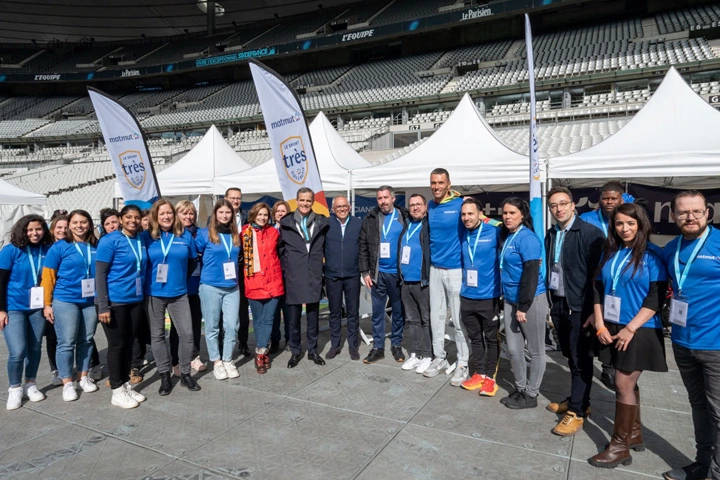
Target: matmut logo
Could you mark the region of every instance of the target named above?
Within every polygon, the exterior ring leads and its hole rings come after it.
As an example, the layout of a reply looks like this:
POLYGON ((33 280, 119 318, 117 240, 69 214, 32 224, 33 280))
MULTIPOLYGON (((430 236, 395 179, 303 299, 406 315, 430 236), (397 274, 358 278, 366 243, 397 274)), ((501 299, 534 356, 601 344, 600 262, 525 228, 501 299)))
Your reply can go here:
POLYGON ((140 137, 139 133, 135 132, 132 133, 128 135, 121 135, 114 137, 109 138, 109 143, 116 143, 120 142, 136 140, 140 139, 140 137))
POLYGON ((299 112, 295 112, 293 115, 273 122, 271 124, 271 129, 279 128, 300 121, 302 117, 299 112))
POLYGON ((129 150, 119 154, 120 164, 125 178, 128 184, 138 190, 142 189, 146 180, 147 174, 146 168, 141 153, 135 150, 129 150))
POLYGON ((285 170, 290 180, 299 185, 304 184, 308 174, 307 157, 302 139, 300 136, 291 136, 280 143, 280 149, 282 153, 285 170))

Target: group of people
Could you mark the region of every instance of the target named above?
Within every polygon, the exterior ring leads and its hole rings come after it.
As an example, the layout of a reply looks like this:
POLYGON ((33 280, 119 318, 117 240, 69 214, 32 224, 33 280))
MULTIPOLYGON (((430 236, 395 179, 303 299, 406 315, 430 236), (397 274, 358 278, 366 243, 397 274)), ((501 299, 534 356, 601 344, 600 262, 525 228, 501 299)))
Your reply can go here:
POLYGON ((417 193, 409 196, 406 209, 396 204, 393 187, 383 185, 376 190, 377 205, 362 220, 351 215, 347 197, 334 197, 331 218, 313 212, 314 191, 298 188, 293 208, 286 202, 256 203, 247 213, 241 210, 242 190, 233 187, 215 204, 206 228, 196 228, 197 212, 192 203, 158 200, 146 215, 134 204, 102 217, 104 233, 98 241, 90 214, 80 209, 67 214, 64 234, 35 214, 24 217, 13 227, 10 244, 0 251, 0 327, 8 346, 9 410, 20 407, 24 396, 35 402, 44 399, 36 384, 43 332, 50 323, 58 339, 54 360, 66 402, 77 399, 76 387, 88 393, 98 390, 90 373, 97 350, 92 339, 99 321, 108 340, 107 363, 113 406, 136 408, 146 397, 134 389, 131 377, 146 327, 160 379, 159 395, 171 394, 173 373, 189 391, 201 390, 191 372, 207 368, 200 358, 201 320, 214 377, 221 380, 240 376, 232 358, 237 345, 248 356, 248 305, 252 313, 255 342, 255 369, 262 375, 272 367, 271 355, 280 349, 282 316, 286 346, 291 353, 287 366, 294 369, 302 359, 301 317, 306 312, 307 358, 318 365, 326 364, 318 349, 318 323, 321 297, 328 296, 330 345, 325 358, 332 359, 343 351, 342 318, 346 318, 346 339, 350 359, 359 360, 359 297, 363 283, 372 297, 372 348, 362 362, 371 364, 385 357, 387 311, 390 307, 390 353, 403 370, 434 377, 443 372, 453 373, 450 384, 491 398, 498 392, 499 324, 502 319, 515 390, 500 400, 509 409, 535 408, 546 365, 546 321, 549 315, 570 370, 570 396, 550 403, 546 408, 561 417, 552 432, 565 437, 579 432, 589 414, 594 355, 602 361, 616 391, 615 418, 611 442, 588 462, 603 469, 631 463, 630 450, 644 451, 638 380, 643 371, 667 372, 661 312, 671 283, 669 310, 674 356, 689 395, 697 445, 696 462, 664 474, 669 479, 720 478, 720 402, 715 374, 719 365, 720 337, 714 306, 720 275, 720 234, 708 224, 708 208, 701 192, 681 191, 672 202, 672 215, 682 233, 662 249, 650 242, 651 224, 642 205, 623 202, 622 185, 612 181, 601 188, 600 209, 578 217, 571 190, 558 185, 546 194, 553 223, 541 245, 526 201, 512 196, 501 204, 501 222, 484 216, 482 203, 453 191, 448 170, 437 168, 430 175, 431 200, 417 193), (458 359, 451 366, 444 347, 449 310, 458 359), (170 348, 166 342, 165 313, 171 318, 170 348))

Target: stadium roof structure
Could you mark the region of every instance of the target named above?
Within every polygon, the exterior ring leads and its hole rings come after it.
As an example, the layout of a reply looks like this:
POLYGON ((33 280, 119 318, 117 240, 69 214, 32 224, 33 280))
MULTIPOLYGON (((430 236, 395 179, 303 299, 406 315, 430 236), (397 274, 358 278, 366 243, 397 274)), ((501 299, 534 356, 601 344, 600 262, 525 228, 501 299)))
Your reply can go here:
POLYGON ((689 184, 696 188, 717 186, 720 169, 720 113, 694 92, 674 67, 671 66, 659 87, 645 106, 619 131, 599 144, 579 152, 549 159, 548 177, 562 179, 620 178, 629 180, 640 179, 637 183, 677 186, 689 184), (691 179, 683 177, 704 177, 691 179))
POLYGON ((442 167, 449 171, 454 186, 463 186, 468 189, 474 186, 479 186, 486 190, 497 189, 489 186, 522 186, 525 190, 529 181, 529 158, 512 150, 500 140, 478 110, 469 95, 465 94, 453 113, 443 125, 421 145, 408 153, 391 162, 356 172, 353 176, 353 188, 368 189, 387 184, 397 188, 427 187, 429 183, 430 173, 434 168, 442 167))

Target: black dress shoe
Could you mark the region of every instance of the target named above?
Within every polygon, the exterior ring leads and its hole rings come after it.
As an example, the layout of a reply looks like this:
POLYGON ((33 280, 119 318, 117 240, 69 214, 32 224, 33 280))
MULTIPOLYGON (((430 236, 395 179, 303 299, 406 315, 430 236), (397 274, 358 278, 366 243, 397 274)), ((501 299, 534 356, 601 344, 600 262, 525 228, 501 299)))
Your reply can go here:
POLYGON ((302 354, 296 354, 298 355, 293 354, 287 364, 288 368, 295 368, 298 364, 302 357, 302 354))
POLYGON ((171 379, 171 372, 164 372, 160 373, 160 377, 161 383, 158 392, 160 396, 165 396, 171 393, 173 386, 171 379))
POLYGON ((239 350, 240 354, 245 357, 251 356, 251 354, 250 350, 247 345, 248 344, 242 344, 241 346, 240 344, 239 350))
POLYGON ((342 350, 338 347, 331 347, 327 353, 326 356, 327 359, 331 359, 335 358, 340 352, 342 350))
POLYGON ((186 388, 191 391, 197 391, 201 390, 201 388, 190 374, 182 374, 181 372, 180 384, 186 388))
POLYGON ((315 353, 309 353, 308 355, 308 359, 312 361, 317 365, 325 365, 325 361, 324 360, 319 354, 315 353))
POLYGON ((369 352, 368 356, 362 361, 366 364, 370 364, 384 358, 384 349, 380 349, 374 348, 369 352))
POLYGON ((357 349, 350 349, 350 359, 356 361, 360 359, 360 357, 359 350, 357 349))
POLYGON ((616 387, 615 388, 614 373, 612 376, 609 372, 605 371, 604 370, 601 374, 600 380, 603 385, 607 388, 613 391, 615 391, 616 387))
POLYGON ((399 346, 392 346, 391 348, 391 352, 396 362, 403 362, 405 361, 405 357, 401 347, 399 346))

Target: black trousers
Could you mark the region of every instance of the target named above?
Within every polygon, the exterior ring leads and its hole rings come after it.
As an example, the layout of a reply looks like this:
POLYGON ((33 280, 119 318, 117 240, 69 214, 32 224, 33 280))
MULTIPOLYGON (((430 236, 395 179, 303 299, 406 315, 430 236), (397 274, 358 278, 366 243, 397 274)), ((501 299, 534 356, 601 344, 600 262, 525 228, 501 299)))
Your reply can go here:
POLYGON ((429 290, 429 286, 422 286, 420 282, 404 282, 401 287, 401 298, 405 317, 404 338, 406 348, 410 354, 414 353, 419 357, 426 358, 424 357, 432 358, 432 351, 430 317, 429 290))
POLYGON ((584 417, 584 413, 590 404, 590 393, 593 375, 593 359, 590 353, 592 346, 590 332, 581 327, 589 315, 589 313, 570 309, 565 298, 552 295, 551 316, 557 332, 559 344, 563 355, 567 358, 571 376, 571 387, 568 402, 569 410, 580 417, 584 417))
MULTIPOLYGON (((288 317, 290 328, 290 348, 293 355, 299 355, 301 352, 301 328, 302 304, 287 304, 288 317)), ((307 350, 309 354, 317 354, 317 347, 319 324, 319 302, 306 304, 307 335, 307 350)))
POLYGON ((467 298, 460 296, 460 314, 461 320, 465 327, 470 341, 471 349, 470 363, 475 367, 475 373, 493 378, 496 376, 499 358, 498 332, 499 324, 497 316, 499 312, 499 298, 485 299, 480 300, 467 298))
POLYGON ((340 348, 342 343, 341 334, 342 308, 344 298, 347 318, 347 336, 348 346, 350 350, 358 350, 359 346, 359 307, 360 285, 359 275, 350 277, 336 278, 325 277, 326 292, 329 304, 329 322, 331 342, 331 348, 336 349, 340 348))
POLYGON ((238 347, 242 348, 248 345, 250 317, 249 314, 249 301, 245 294, 244 285, 244 276, 241 271, 238 282, 239 286, 240 295, 239 318, 238 347))
MULTIPOLYGON (((193 359, 200 354, 201 330, 202 317, 201 304, 199 295, 188 295, 188 299, 192 323, 193 341, 193 352, 192 357, 193 359)), ((173 367, 179 365, 179 356, 178 351, 179 341, 179 337, 176 329, 174 323, 171 323, 170 338, 171 361, 173 367)))
POLYGON ((129 380, 133 351, 133 340, 135 336, 135 332, 147 319, 142 302, 110 306, 111 319, 109 324, 102 324, 108 342, 107 355, 107 366, 111 388, 115 389, 120 387, 129 380))
POLYGON ((57 335, 54 328, 54 324, 46 321, 45 327, 46 347, 50 369, 52 371, 58 370, 56 363, 57 335))

